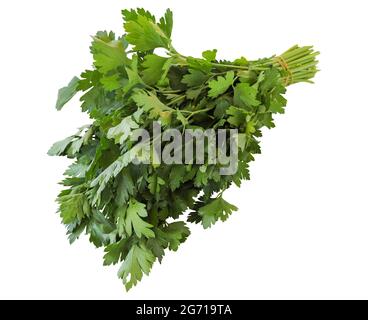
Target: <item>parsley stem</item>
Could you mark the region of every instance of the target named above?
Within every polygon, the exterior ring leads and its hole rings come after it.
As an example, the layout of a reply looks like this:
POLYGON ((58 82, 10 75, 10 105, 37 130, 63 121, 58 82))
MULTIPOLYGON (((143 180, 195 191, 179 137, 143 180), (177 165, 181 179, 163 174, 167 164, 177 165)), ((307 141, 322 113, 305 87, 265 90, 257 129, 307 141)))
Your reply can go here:
MULTIPOLYGON (((315 52, 311 46, 300 47, 295 45, 279 56, 273 56, 267 59, 263 59, 254 61, 250 61, 248 65, 244 66, 240 66, 228 63, 210 62, 206 61, 214 68, 221 69, 230 69, 242 71, 265 71, 272 67, 274 67, 285 73, 285 78, 287 81, 287 85, 293 84, 299 82, 310 82, 310 79, 313 78, 317 71, 316 65, 319 62, 315 59, 319 52, 315 52)), ((182 55, 173 49, 168 53, 174 58, 175 64, 190 67, 189 57, 182 55)))

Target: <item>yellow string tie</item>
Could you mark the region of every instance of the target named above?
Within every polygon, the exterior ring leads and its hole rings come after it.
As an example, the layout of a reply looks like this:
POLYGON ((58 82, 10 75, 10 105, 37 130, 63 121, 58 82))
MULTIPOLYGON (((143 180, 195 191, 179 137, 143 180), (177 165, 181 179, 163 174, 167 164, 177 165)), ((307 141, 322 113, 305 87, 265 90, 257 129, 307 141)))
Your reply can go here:
POLYGON ((275 57, 277 62, 287 73, 287 77, 285 79, 285 84, 286 86, 292 83, 293 79, 293 75, 286 61, 282 56, 275 57))

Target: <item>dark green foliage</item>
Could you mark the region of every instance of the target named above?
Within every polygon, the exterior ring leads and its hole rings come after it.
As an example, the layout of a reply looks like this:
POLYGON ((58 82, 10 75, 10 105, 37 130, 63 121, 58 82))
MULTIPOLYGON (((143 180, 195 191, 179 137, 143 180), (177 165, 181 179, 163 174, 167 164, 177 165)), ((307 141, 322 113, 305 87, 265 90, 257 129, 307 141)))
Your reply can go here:
POLYGON ((189 235, 188 222, 201 223, 205 229, 220 221, 225 221, 236 207, 223 199, 223 193, 233 182, 239 187, 242 180, 249 179, 248 165, 260 151, 259 139, 262 135, 262 129, 274 127, 273 114, 284 113, 286 86, 299 82, 310 82, 316 72, 316 53, 309 47, 293 47, 280 56, 250 62, 243 57, 231 62, 216 61, 216 50, 205 50, 201 58, 185 57, 174 49, 171 40, 173 22, 170 10, 159 20, 143 9, 123 11, 125 33, 124 37, 116 37, 114 33, 98 32, 94 38, 90 49, 94 60, 94 69, 84 71, 79 78, 73 78, 67 87, 60 90, 56 107, 59 111, 78 91, 82 91, 81 108, 91 117, 91 124, 82 128, 74 135, 54 144, 48 154, 72 158, 73 162, 67 170, 62 184, 65 188, 58 197, 60 217, 67 228, 70 241, 74 241, 84 232, 89 235, 91 242, 96 246, 105 248, 104 265, 122 263, 119 274, 128 290, 135 285, 151 268, 156 259, 161 262, 166 249, 176 251, 189 235), (231 175, 220 176, 221 164, 209 164, 206 158, 202 164, 158 164, 151 162, 144 164, 133 164, 130 155, 137 145, 131 138, 136 129, 143 128, 152 133, 152 121, 160 121, 164 128, 178 128, 182 133, 185 128, 220 129, 238 129, 240 134, 237 172, 231 175), (155 48, 164 48, 168 54, 164 56, 155 55, 155 48), (186 223, 184 212, 190 212, 186 223))

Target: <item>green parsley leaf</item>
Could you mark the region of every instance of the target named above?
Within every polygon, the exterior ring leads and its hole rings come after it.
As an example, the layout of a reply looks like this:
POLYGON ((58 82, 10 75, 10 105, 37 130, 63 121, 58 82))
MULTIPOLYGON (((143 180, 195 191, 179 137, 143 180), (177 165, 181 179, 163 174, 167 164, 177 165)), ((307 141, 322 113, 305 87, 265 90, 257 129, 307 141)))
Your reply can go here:
POLYGON ((221 197, 219 197, 210 201, 208 204, 202 207, 197 210, 202 218, 202 224, 205 229, 210 227, 215 224, 217 220, 226 221, 231 213, 238 210, 235 206, 227 202, 221 197))
POLYGON ((236 128, 243 126, 246 124, 246 120, 247 112, 243 109, 232 106, 230 106, 227 110, 226 112, 229 116, 227 120, 230 124, 236 128))
POLYGON ((202 57, 208 61, 211 62, 216 60, 217 50, 218 49, 214 49, 212 50, 207 50, 202 53, 202 57))
POLYGON ((167 9, 165 13, 164 17, 161 18, 159 23, 158 26, 159 26, 161 30, 163 30, 167 37, 171 39, 171 35, 173 27, 173 12, 169 9, 167 9))
POLYGON ((105 266, 119 263, 120 261, 126 257, 129 252, 130 246, 130 244, 129 239, 121 239, 119 242, 113 243, 105 247, 104 264, 105 266))
POLYGON ((144 69, 142 72, 142 78, 145 83, 149 85, 154 85, 160 80, 162 76, 164 71, 163 69, 168 59, 169 58, 164 58, 154 54, 151 54, 146 56, 142 65, 144 69))
POLYGON ((175 251, 177 251, 181 243, 183 243, 187 238, 190 234, 190 231, 183 221, 177 221, 179 222, 174 222, 169 224, 160 230, 162 231, 161 235, 167 242, 170 250, 175 251))
POLYGON ((113 74, 115 75, 107 76, 103 76, 100 81, 104 88, 108 91, 113 91, 121 87, 121 84, 120 79, 118 74, 113 74))
POLYGON ((90 206, 87 201, 84 194, 81 193, 77 194, 69 194, 58 197, 58 201, 60 206, 60 215, 64 224, 73 223, 77 218, 79 222, 85 216, 90 214, 90 206))
POLYGON ((114 139, 115 143, 124 144, 124 142, 128 139, 131 134, 133 130, 139 128, 139 126, 134 120, 132 116, 128 116, 121 121, 121 123, 116 126, 109 129, 107 133, 107 138, 110 139, 114 139))
POLYGON ((68 86, 64 87, 59 90, 58 95, 56 106, 56 110, 61 110, 65 104, 71 100, 75 95, 78 91, 79 79, 80 78, 74 77, 73 78, 69 83, 68 86))
POLYGON ((148 214, 144 204, 139 202, 134 199, 131 199, 128 207, 126 211, 125 229, 129 237, 134 232, 140 239, 143 235, 148 238, 155 237, 154 233, 151 229, 153 226, 142 219, 140 219, 148 216, 148 214))
POLYGON ((208 97, 214 98, 222 94, 227 91, 229 87, 233 84, 234 78, 234 71, 230 71, 226 73, 225 77, 220 76, 215 80, 211 80, 208 85, 210 89, 208 93, 208 97))
POLYGON ((234 94, 234 104, 239 107, 246 107, 251 108, 259 105, 260 103, 261 102, 257 100, 257 89, 253 87, 252 87, 247 83, 240 83, 235 87, 234 94))
POLYGON ((129 197, 135 193, 136 189, 132 176, 129 170, 123 169, 123 170, 118 179, 117 184, 117 192, 115 200, 115 203, 120 207, 121 207, 127 204, 129 197))
POLYGON ((152 50, 156 48, 169 48, 169 39, 166 33, 154 22, 150 19, 143 15, 137 14, 135 18, 130 20, 123 25, 127 33, 126 40, 132 45, 134 45, 134 51, 148 51, 152 50))
POLYGON ((48 155, 53 156, 59 156, 65 153, 65 151, 70 144, 75 138, 75 136, 71 136, 64 139, 53 144, 53 146, 49 149, 48 154, 48 155))
POLYGON ((208 75, 199 70, 191 69, 189 69, 189 73, 185 75, 184 76, 182 82, 183 83, 187 85, 189 87, 194 87, 202 85, 208 79, 208 75))
POLYGON ((125 259, 125 260, 118 272, 118 276, 122 279, 125 286, 128 291, 134 286, 142 279, 143 274, 148 275, 150 271, 155 260, 155 257, 150 250, 146 248, 147 247, 142 244, 138 245, 133 245, 125 259))
POLYGON ((155 119, 166 114, 163 112, 169 111, 171 113, 172 109, 168 107, 159 100, 158 97, 151 93, 147 93, 147 92, 143 90, 140 90, 133 94, 132 98, 136 104, 140 107, 142 107, 144 111, 149 113, 151 119, 155 119))
POLYGON ((91 48, 93 55, 95 61, 94 64, 98 70, 102 73, 106 73, 119 67, 128 64, 128 59, 126 56, 125 50, 123 46, 123 42, 118 40, 114 40, 109 42, 106 42, 94 36, 91 48))

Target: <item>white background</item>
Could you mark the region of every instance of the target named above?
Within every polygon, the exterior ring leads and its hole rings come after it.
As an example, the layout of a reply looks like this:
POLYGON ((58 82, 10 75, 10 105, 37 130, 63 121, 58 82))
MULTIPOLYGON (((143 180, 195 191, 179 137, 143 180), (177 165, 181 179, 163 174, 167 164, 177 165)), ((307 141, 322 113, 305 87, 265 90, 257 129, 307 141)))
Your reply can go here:
POLYGON ((31 1, 9 0, 0 2, 0 118, 1 154, 0 200, 0 298, 161 299, 207 298, 212 299, 301 299, 368 298, 368 206, 367 202, 368 178, 368 107, 366 94, 368 85, 367 0, 323 1, 319 0, 297 1, 230 1, 156 1, 76 0, 31 1), (88 117, 81 113, 77 98, 60 113, 54 109, 57 90, 84 69, 90 67, 92 61, 89 51, 90 36, 102 28, 122 33, 121 9, 142 6, 160 16, 168 6, 174 10, 174 46, 184 54, 198 56, 205 49, 219 48, 220 58, 234 59, 242 55, 253 59, 280 53, 293 44, 307 45, 312 44, 320 51, 320 71, 314 85, 300 84, 289 88, 287 112, 276 119, 277 128, 265 132, 262 143, 263 152, 251 166, 252 179, 240 188, 233 187, 226 194, 226 199, 240 208, 229 220, 205 231, 198 226, 192 226, 192 234, 178 252, 167 254, 162 265, 156 264, 150 275, 127 294, 116 274, 116 267, 102 267, 103 250, 96 250, 85 237, 70 247, 56 211, 55 198, 60 188, 57 184, 69 160, 47 157, 46 152, 52 143, 74 133, 76 128, 89 122, 88 117))

